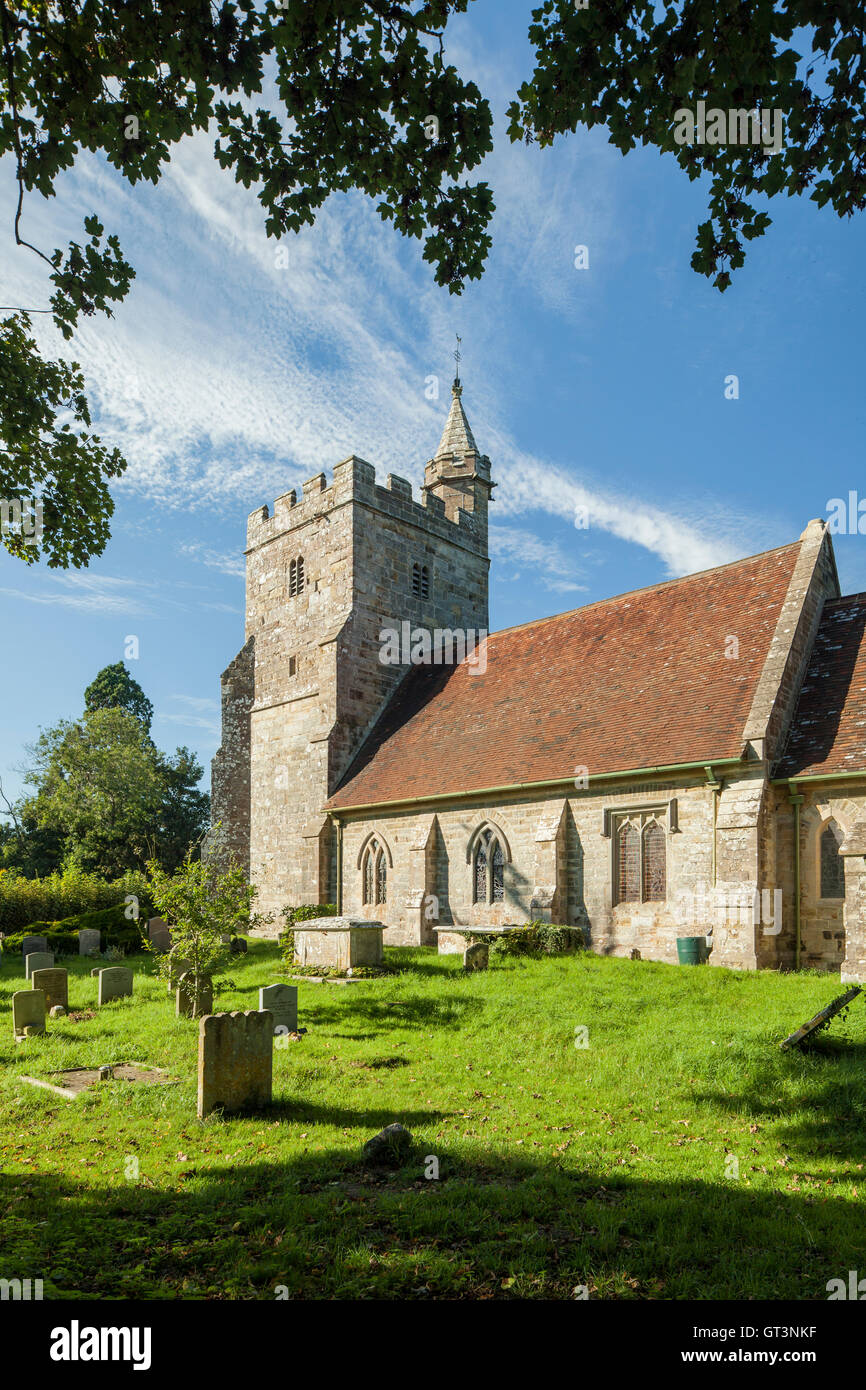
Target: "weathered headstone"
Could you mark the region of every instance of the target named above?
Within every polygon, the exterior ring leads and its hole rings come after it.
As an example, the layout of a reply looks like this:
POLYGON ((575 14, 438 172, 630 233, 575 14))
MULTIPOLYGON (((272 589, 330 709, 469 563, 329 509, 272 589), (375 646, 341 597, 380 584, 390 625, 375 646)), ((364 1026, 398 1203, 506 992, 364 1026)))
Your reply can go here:
POLYGON ((380 966, 383 961, 383 939, 384 924, 353 917, 332 917, 312 919, 292 924, 295 945, 294 956, 296 963, 305 966, 325 966, 342 972, 358 966, 380 966))
POLYGON ((200 980, 197 994, 194 987, 195 976, 193 971, 189 970, 180 976, 176 993, 176 1017, 200 1017, 211 1012, 213 1005, 213 986, 210 980, 200 980))
POLYGON ((68 1008, 68 971, 64 968, 42 968, 33 972, 31 976, 31 983, 34 990, 41 990, 45 996, 47 1009, 51 1010, 59 1004, 64 1010, 68 1008))
POLYGON ((99 952, 101 943, 101 934, 98 929, 79 929, 78 937, 79 945, 79 955, 91 955, 99 952))
POLYGON ((104 967, 98 966, 91 969, 90 974, 91 978, 98 977, 104 967))
POLYGON ((53 952, 43 951, 31 951, 25 958, 25 976, 27 980, 30 980, 34 971, 40 969, 48 969, 54 966, 54 956, 53 952))
POLYGON ((489 945, 485 942, 477 942, 467 945, 463 954, 463 967, 466 972, 488 969, 489 961, 489 945))
POLYGON ((177 988, 180 980, 184 974, 192 969, 191 961, 170 955, 167 985, 167 992, 170 993, 177 988))
POLYGON ((233 955, 245 954, 248 950, 248 946, 246 940, 241 937, 232 937, 229 944, 230 954, 233 955))
POLYGON ((46 1000, 43 991, 31 989, 14 992, 12 997, 13 1013, 13 1030, 16 1041, 32 1034, 45 1033, 46 1000))
POLYGON ((259 1011, 271 1011, 274 1017, 274 1031, 297 1032, 298 1016, 298 992, 297 987, 279 983, 259 989, 259 1011))
POLYGON ((46 952, 48 948, 47 938, 43 936, 34 936, 30 935, 24 937, 22 943, 22 954, 25 958, 31 952, 35 951, 46 952))
POLYGON ((65 1016, 68 1010, 62 1005, 55 1005, 49 1009, 49 1014, 51 1018, 59 1018, 65 1016))
POLYGON ((130 967, 114 966, 100 969, 98 977, 99 986, 98 995, 98 1005, 101 1006, 114 999, 131 996, 133 992, 133 972, 130 967))
POLYGON ((171 935, 169 927, 161 917, 157 916, 148 920, 148 938, 154 951, 161 953, 169 951, 171 947, 171 935))
POLYGON ((274 1020, 270 1010, 258 1012, 236 1012, 207 1015, 200 1020, 198 1064, 198 1117, 203 1118, 219 1107, 228 1113, 265 1106, 272 1100, 273 1047, 274 1020))

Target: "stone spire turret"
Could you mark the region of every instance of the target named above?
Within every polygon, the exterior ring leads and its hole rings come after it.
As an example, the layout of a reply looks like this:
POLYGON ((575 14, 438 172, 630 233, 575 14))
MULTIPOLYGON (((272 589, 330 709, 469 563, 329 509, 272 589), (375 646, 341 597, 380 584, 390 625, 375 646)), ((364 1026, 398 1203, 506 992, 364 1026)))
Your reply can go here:
POLYGON ((424 491, 438 496, 444 501, 446 517, 456 521, 460 510, 474 516, 479 534, 486 538, 488 505, 495 484, 490 480, 490 458, 480 454, 462 403, 462 384, 457 376, 452 387, 452 402, 439 446, 434 456, 426 465, 424 491))

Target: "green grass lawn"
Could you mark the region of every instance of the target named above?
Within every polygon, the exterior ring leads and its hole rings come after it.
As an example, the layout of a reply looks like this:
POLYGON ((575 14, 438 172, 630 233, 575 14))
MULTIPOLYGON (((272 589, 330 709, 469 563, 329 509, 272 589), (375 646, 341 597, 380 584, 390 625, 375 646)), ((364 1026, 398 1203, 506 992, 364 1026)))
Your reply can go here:
MULTIPOLYGON (((195 1118, 198 1023, 179 1019, 147 956, 134 957, 135 998, 110 1004, 89 1021, 51 1020, 49 1037, 13 1043, 10 994, 24 985, 21 962, 3 962, 0 1109, 0 1199, 4 1236, 0 1276, 41 1279, 50 1298, 275 1298, 278 1285, 301 1298, 571 1298, 582 1284, 593 1298, 826 1299, 826 1281, 866 1267, 866 1009, 859 999, 810 1054, 780 1054, 777 1042, 841 990, 836 976, 733 972, 584 956, 494 963, 489 972, 463 976, 459 959, 424 950, 388 950, 401 974, 345 987, 299 983, 299 1014, 307 1035, 274 1053, 274 1107, 244 1118, 195 1118), (159 1088, 111 1083, 72 1102, 22 1084, 18 1074, 133 1060, 167 1068, 180 1084, 159 1088), (368 1173, 360 1159, 363 1141, 396 1119, 410 1128, 416 1142, 412 1161, 395 1173, 368 1173), (424 1177, 428 1154, 439 1158, 439 1180, 424 1177), (575 1047, 575 1029, 588 1028, 588 1047, 575 1047)), ((235 987, 218 998, 219 1009, 257 1008, 257 987, 282 978, 276 945, 258 941, 231 966, 235 987)), ((70 962, 70 1008, 96 1008, 92 961, 70 962)))

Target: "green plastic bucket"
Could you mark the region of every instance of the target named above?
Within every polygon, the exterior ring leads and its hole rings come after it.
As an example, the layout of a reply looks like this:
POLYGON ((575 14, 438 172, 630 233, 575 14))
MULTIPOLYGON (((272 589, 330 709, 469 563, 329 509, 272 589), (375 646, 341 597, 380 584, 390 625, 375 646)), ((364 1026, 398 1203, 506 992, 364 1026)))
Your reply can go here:
POLYGON ((698 965, 706 962, 708 954, 706 938, 702 936, 677 938, 678 963, 686 965, 698 965))

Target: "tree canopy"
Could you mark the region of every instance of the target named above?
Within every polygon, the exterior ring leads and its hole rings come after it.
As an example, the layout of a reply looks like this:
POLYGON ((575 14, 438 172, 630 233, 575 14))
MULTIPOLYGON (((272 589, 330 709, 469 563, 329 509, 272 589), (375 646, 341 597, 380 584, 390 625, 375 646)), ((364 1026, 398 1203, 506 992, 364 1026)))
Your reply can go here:
MULTIPOLYGON (((27 240, 29 198, 54 196, 58 178, 88 151, 102 156, 130 182, 158 181, 176 143, 197 131, 214 130, 216 161, 246 187, 255 187, 267 235, 279 237, 311 223, 329 194, 357 189, 374 199, 381 217, 407 237, 419 239, 438 284, 455 293, 481 274, 491 245, 492 189, 467 177, 493 146, 490 102, 444 58, 447 26, 471 0, 191 0, 0 0, 0 151, 14 162, 17 192, 11 230, 18 245, 45 262, 50 304, 0 309, 0 492, 9 503, 43 498, 44 524, 38 544, 7 523, 1 540, 26 563, 44 556, 50 566, 83 565, 105 548, 113 508, 108 484, 126 468, 122 456, 93 436, 82 375, 75 364, 42 359, 32 333, 31 312, 47 313, 66 340, 85 316, 111 312, 128 292, 135 271, 95 211, 85 219, 83 240, 49 251, 27 240)), ((861 10, 846 0, 604 0, 543 0, 529 27, 535 67, 509 109, 508 136, 544 145, 580 126, 604 125, 623 154, 642 142, 674 156, 690 180, 708 174, 708 218, 699 225, 692 265, 723 291, 745 258, 744 242, 763 234, 771 220, 756 200, 804 194, 846 216, 866 202, 866 58, 861 10), (700 104, 747 121, 750 110, 761 111, 752 139, 720 142, 679 139, 677 112, 700 104), (765 140, 763 118, 777 113, 784 138, 765 140)))
POLYGON ((103 668, 85 690, 85 711, 89 713, 97 709, 121 708, 135 716, 149 734, 153 713, 153 706, 138 683, 130 673, 122 661, 103 668))

